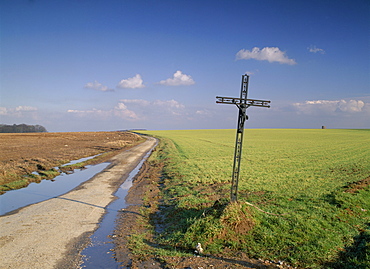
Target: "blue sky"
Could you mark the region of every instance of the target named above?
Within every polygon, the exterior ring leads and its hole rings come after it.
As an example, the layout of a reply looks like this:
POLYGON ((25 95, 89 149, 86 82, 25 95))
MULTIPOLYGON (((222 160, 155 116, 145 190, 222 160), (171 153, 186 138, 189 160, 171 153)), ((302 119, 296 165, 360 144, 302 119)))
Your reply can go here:
POLYGON ((320 128, 323 124, 329 128, 370 128, 370 2, 366 0, 338 1, 295 1, 291 0, 271 1, 139 1, 108 1, 0 0, 0 39, 1 43, 0 74, 0 123, 10 124, 21 123, 44 125, 49 131, 92 131, 130 129, 134 128, 163 129, 236 128, 237 108, 232 105, 215 104, 216 96, 239 96, 241 76, 246 73, 250 74, 249 98, 272 100, 271 109, 252 107, 248 109, 249 120, 245 128, 320 128))

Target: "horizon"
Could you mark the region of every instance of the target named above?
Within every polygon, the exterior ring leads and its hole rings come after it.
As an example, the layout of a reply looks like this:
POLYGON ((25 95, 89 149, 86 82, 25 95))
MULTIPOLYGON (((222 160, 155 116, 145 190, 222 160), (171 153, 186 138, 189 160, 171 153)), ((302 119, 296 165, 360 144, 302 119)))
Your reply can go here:
MULTIPOLYGON (((236 128, 208 128, 186 129, 144 129, 146 128, 138 129, 122 129, 110 130, 78 131, 49 131, 48 132, 47 127, 43 126, 40 127, 45 127, 46 131, 46 133, 61 133, 74 132, 78 133, 83 132, 127 132, 140 133, 140 131, 155 131, 186 131, 217 130, 235 130, 236 132, 236 128)), ((278 128, 280 127, 275 128, 265 127, 267 128, 259 127, 245 128, 245 131, 248 132, 248 130, 270 130, 268 129, 275 130, 370 130, 370 128, 328 128, 326 125, 324 129, 322 126, 319 128, 278 128)), ((29 124, 22 123, 21 124, 17 124, 17 125, 21 125, 23 124, 27 125, 29 124)), ((8 124, 1 124, 0 122, 0 126, 6 125, 8 124)), ((31 133, 40 133, 38 132, 28 132, 31 133)), ((14 133, 8 133, 11 134, 16 134, 14 133)), ((9 126, 13 126, 11 125, 9 124, 9 126)))
POLYGON ((241 1, 237 0, 223 1, 152 1, 148 0, 128 1, 111 0, 107 1, 35 1, 17 0, 13 1, 0 1, 0 38, 2 43, 0 73, 0 123, 42 125, 50 132, 95 131, 145 128, 149 130, 230 129, 236 128, 238 107, 216 104, 216 96, 239 97, 242 74, 250 75, 248 99, 271 100, 271 108, 249 108, 246 128, 281 129, 318 129, 322 126, 332 129, 370 129, 370 53, 368 49, 370 26, 368 22, 370 2, 366 0, 344 1, 327 0, 306 2, 285 0, 241 1))

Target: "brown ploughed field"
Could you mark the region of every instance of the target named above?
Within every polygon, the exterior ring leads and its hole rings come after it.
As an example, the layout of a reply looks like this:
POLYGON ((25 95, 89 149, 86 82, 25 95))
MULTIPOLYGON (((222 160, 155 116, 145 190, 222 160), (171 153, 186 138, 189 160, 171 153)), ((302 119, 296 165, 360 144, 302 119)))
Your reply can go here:
POLYGON ((143 138, 133 133, 116 131, 118 132, 77 132, 55 133, 0 133, 0 192, 27 186, 31 182, 37 182, 44 178, 51 179, 60 173, 53 167, 58 167, 73 160, 100 154, 99 158, 89 161, 89 164, 105 161, 117 153, 141 142, 143 138), (38 171, 38 175, 31 174, 38 171))

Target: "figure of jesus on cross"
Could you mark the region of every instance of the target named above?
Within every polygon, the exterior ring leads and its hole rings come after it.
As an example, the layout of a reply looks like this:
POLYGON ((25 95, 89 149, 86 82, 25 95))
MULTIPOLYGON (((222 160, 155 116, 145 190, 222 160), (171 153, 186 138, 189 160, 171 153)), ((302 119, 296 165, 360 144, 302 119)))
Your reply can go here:
POLYGON ((232 177, 231 192, 231 202, 237 201, 237 197, 239 176, 241 160, 244 125, 245 121, 248 120, 248 116, 246 114, 246 109, 252 106, 265 107, 269 108, 270 101, 263 100, 247 99, 248 90, 249 76, 247 75, 242 75, 242 79, 241 88, 240 98, 226 97, 221 97, 217 96, 216 99, 217 99, 216 103, 229 104, 233 104, 237 106, 239 110, 238 122, 237 127, 236 140, 234 156, 234 160, 232 177))

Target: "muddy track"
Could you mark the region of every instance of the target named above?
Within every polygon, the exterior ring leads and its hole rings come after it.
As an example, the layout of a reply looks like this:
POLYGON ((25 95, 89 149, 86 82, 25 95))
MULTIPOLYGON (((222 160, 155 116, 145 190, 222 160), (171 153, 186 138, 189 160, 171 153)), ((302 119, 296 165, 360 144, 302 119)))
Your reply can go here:
POLYGON ((12 214, 8 214, 0 217, 0 268, 76 268, 80 259, 79 252, 85 247, 89 240, 89 236, 96 230, 105 212, 105 208, 114 198, 113 193, 124 181, 129 173, 155 144, 155 138, 148 138, 146 141, 132 148, 113 157, 109 166, 91 179, 69 193, 23 208, 12 214))

